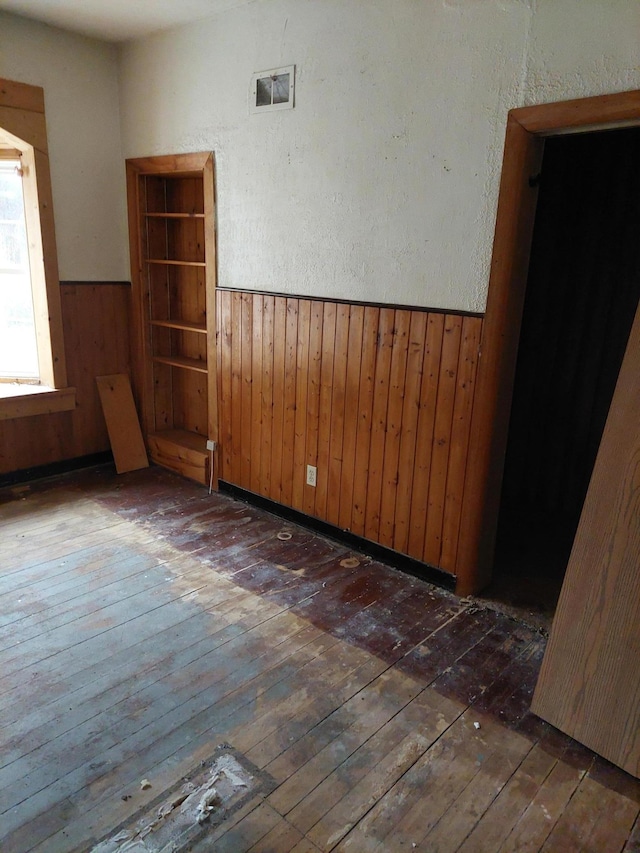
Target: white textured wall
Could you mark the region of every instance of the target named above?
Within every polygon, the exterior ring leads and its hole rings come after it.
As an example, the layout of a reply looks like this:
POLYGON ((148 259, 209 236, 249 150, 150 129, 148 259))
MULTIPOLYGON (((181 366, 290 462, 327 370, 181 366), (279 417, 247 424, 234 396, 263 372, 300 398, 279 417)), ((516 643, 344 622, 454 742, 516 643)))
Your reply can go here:
POLYGON ((0 12, 0 76, 44 87, 60 276, 64 280, 126 280, 130 276, 127 257, 126 206, 123 159, 120 135, 117 63, 119 53, 115 46, 78 36, 5 13, 0 12))
POLYGON ((119 113, 116 48, 0 12, 0 76, 45 86, 61 276, 65 280, 128 278, 123 157, 214 149, 217 162, 220 285, 467 310, 484 310, 506 114, 510 107, 640 87, 640 0, 388 0, 258 0, 209 19, 121 47, 119 113), (292 111, 250 116, 247 102, 251 73, 292 62, 297 64, 297 107, 292 111))
POLYGON ((488 160, 503 131, 495 113, 496 97, 504 110, 518 88, 528 11, 518 3, 504 10, 492 3, 477 3, 465 14, 472 37, 461 39, 461 10, 411 0, 269 0, 239 8, 207 21, 162 34, 125 47, 121 69, 123 138, 126 156, 206 149, 216 151, 219 237, 219 281, 221 285, 357 299, 472 308, 482 307, 486 247, 482 238, 493 206, 486 200, 488 160), (267 115, 249 115, 248 96, 251 73, 289 63, 297 63, 296 109, 267 115), (485 84, 495 77, 495 88, 485 84))
POLYGON ((123 47, 121 70, 123 142, 126 157, 210 149, 216 152, 219 224, 219 283, 226 286, 472 310, 484 310, 507 109, 514 106, 640 87, 640 3, 632 0, 395 0, 265 0, 123 47), (298 64, 296 109, 257 117, 248 113, 247 100, 251 73, 289 63, 298 64))
POLYGON ((640 88, 640 0, 531 0, 536 9, 532 22, 522 103, 526 105, 578 98, 640 88))

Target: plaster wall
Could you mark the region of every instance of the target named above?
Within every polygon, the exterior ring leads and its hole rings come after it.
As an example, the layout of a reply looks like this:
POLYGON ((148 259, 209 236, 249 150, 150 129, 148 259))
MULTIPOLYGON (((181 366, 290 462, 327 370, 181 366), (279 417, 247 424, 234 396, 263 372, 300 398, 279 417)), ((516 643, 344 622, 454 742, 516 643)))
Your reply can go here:
POLYGON ((118 81, 118 49, 113 45, 73 34, 0 11, 0 77, 44 87, 60 279, 78 281, 125 280, 130 278, 127 251, 125 180, 120 134, 118 81))
POLYGON ((124 156, 213 149, 217 160, 219 283, 226 286, 477 311, 484 310, 507 110, 516 106, 640 87, 640 3, 623 0, 583 0, 578 16, 573 0, 288 0, 255 3, 123 46, 120 72, 124 156), (249 115, 248 94, 252 72, 293 63, 297 65, 296 108, 266 115, 249 115))
POLYGON ((576 6, 575 0, 534 0, 536 12, 532 17, 525 67, 524 84, 519 106, 606 94, 640 88, 640 2, 636 0, 587 0, 576 6))

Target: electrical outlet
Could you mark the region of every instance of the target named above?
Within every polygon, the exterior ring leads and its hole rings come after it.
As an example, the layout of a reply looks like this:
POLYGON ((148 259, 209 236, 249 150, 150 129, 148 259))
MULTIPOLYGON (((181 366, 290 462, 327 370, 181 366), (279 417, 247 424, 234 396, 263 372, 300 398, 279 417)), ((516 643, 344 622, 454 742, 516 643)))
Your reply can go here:
POLYGON ((317 483, 317 466, 307 465, 307 469, 306 482, 308 486, 316 487, 317 483))
POLYGON ((206 445, 206 449, 209 451, 215 451, 217 448, 217 443, 213 440, 207 440, 206 445))

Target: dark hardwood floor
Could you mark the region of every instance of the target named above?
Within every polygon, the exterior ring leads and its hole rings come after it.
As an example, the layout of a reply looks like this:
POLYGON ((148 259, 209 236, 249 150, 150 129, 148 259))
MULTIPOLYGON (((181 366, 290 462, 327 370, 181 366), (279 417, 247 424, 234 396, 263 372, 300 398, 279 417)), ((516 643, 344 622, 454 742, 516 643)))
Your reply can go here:
POLYGON ((155 468, 118 477, 106 467, 0 491, 1 552, 0 579, 0 850, 5 853, 86 851, 133 820, 207 763, 220 745, 227 744, 271 781, 209 826, 189 850, 242 852, 382 851, 640 851, 640 783, 533 716, 528 708, 544 649, 544 635, 521 621, 443 591, 278 518, 155 468))

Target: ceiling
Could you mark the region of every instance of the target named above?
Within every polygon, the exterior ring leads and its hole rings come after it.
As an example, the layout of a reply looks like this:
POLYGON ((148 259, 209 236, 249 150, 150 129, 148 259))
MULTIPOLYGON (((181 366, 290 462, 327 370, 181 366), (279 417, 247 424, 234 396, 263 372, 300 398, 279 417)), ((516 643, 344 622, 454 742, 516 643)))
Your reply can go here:
POLYGON ((117 42, 129 40, 180 24, 205 18, 248 3, 253 0, 0 0, 0 9, 44 22, 48 24, 103 40, 117 42))

